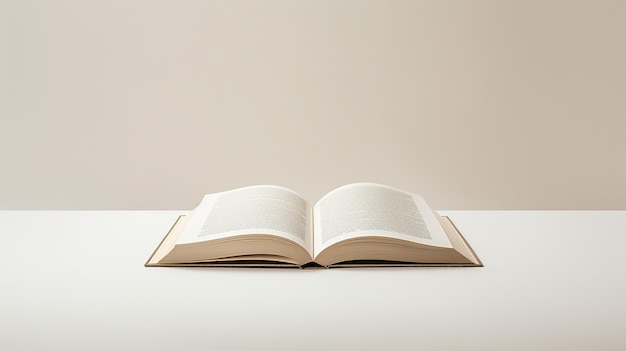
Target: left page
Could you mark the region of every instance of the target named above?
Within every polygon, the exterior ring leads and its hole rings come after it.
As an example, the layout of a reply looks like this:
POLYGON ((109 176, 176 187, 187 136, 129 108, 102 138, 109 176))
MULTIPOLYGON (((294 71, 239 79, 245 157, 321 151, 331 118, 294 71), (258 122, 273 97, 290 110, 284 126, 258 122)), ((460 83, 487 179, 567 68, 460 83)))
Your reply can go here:
POLYGON ((242 235, 253 234, 264 234, 278 236, 296 242, 312 255, 311 211, 310 207, 304 199, 294 192, 288 189, 271 185, 261 185, 242 188, 215 194, 205 195, 198 207, 193 211, 176 244, 189 244, 242 235))

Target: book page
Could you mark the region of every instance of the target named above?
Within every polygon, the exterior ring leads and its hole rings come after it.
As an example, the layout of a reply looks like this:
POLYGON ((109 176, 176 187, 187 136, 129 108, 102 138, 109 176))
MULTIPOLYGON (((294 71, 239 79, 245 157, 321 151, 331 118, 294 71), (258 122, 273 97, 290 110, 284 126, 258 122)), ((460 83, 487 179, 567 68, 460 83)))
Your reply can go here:
POLYGON ((199 206, 192 212, 191 217, 177 243, 191 243, 222 238, 235 235, 254 234, 268 234, 280 236, 296 242, 312 253, 311 213, 310 207, 304 199, 291 190, 276 186, 263 185, 242 188, 215 194, 205 195, 199 206))
POLYGON ((358 183, 344 186, 334 190, 322 198, 314 207, 314 228, 315 256, 327 247, 342 240, 365 236, 382 236, 400 239, 433 246, 446 247, 452 247, 446 235, 433 212, 421 196, 409 193, 382 185, 371 183, 358 183))

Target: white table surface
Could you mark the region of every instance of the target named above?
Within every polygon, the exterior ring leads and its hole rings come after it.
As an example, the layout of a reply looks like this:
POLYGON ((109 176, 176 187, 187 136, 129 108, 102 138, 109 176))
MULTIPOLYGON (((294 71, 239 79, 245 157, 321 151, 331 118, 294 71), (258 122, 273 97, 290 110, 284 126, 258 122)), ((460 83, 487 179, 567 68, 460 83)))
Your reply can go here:
POLYGON ((511 349, 626 350, 626 211, 439 211, 451 217, 486 266, 481 268, 407 268, 307 270, 143 267, 144 263, 181 211, 0 211, 0 350, 34 349, 183 350, 269 349, 301 350, 464 349, 511 349))

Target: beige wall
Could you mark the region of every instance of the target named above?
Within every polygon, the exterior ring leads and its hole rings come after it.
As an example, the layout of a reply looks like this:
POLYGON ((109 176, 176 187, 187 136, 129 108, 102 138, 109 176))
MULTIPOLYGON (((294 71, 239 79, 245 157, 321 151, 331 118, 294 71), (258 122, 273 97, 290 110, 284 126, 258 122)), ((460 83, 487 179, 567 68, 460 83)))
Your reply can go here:
POLYGON ((0 1, 0 209, 185 209, 195 207, 202 194, 253 184, 268 183, 290 187, 313 201, 335 186, 357 181, 375 181, 423 194, 436 209, 626 209, 626 2, 622 1, 124 1, 0 1))

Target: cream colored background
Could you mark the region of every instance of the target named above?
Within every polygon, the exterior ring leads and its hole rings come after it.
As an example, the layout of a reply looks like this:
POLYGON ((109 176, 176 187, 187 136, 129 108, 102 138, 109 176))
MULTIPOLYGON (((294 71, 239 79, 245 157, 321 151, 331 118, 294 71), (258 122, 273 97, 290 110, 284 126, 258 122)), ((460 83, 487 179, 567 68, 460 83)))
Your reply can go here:
POLYGON ((626 1, 112 1, 0 1, 0 209, 185 209, 195 207, 203 194, 252 184, 269 183, 290 187, 313 201, 336 186, 355 181, 377 181, 421 194, 437 209, 626 209, 626 102, 626 1))

